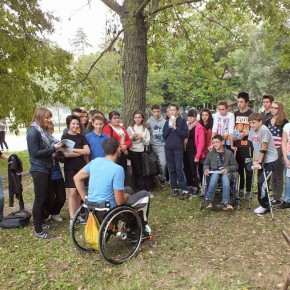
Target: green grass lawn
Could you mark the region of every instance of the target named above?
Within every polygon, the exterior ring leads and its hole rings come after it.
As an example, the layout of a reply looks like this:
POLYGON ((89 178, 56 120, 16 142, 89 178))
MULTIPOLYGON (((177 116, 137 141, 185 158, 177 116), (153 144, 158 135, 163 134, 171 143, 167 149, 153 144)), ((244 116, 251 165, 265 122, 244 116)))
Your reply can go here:
MULTIPOLYGON (((0 289, 202 289, 281 289, 290 267, 290 251, 280 232, 284 228, 290 233, 290 210, 274 211, 275 218, 273 222, 269 214, 259 218, 251 212, 258 203, 254 200, 249 211, 246 204, 238 211, 227 213, 220 211, 199 210, 200 200, 196 198, 188 201, 183 201, 173 198, 168 191, 157 192, 151 204, 150 217, 150 224, 158 241, 157 248, 151 248, 146 242, 142 245, 137 255, 131 260, 121 265, 113 266, 102 259, 99 253, 91 254, 80 253, 74 247, 69 236, 69 220, 66 206, 61 213, 65 220, 61 223, 52 223, 52 228, 48 231, 52 239, 44 240, 34 238, 32 222, 28 228, 10 230, 0 230, 0 289)), ((24 197, 28 208, 31 208, 33 193, 30 182, 26 182, 24 197)))

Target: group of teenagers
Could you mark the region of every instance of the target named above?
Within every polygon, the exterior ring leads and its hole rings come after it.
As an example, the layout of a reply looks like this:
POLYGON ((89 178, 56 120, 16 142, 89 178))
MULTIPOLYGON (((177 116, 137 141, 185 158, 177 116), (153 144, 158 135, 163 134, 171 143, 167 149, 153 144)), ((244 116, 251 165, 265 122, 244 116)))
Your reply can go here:
POLYGON ((109 112, 108 121, 100 110, 92 110, 88 113, 76 107, 66 119, 66 127, 60 141, 53 137, 52 113, 46 108, 36 108, 32 123, 27 132, 27 142, 31 166, 30 170, 33 180, 35 197, 32 211, 35 235, 40 238, 47 238, 48 220, 62 221, 60 212, 66 200, 66 187, 68 191, 68 208, 71 224, 76 211, 87 196, 89 201, 101 204, 108 200, 110 207, 125 204, 133 204, 140 198, 152 196, 152 179, 142 173, 142 155, 147 146, 151 146, 158 157, 160 165, 160 182, 162 187, 169 180, 173 196, 186 199, 199 193, 203 175, 210 175, 206 194, 207 208, 212 208, 218 180, 222 178, 222 201, 224 210, 229 211, 233 209, 229 202, 231 174, 237 170, 240 176, 240 194, 248 197, 252 190, 253 170, 258 170, 258 199, 260 206, 253 211, 258 214, 267 213, 269 206, 263 171, 264 169, 268 178, 272 175, 273 203, 280 209, 290 208, 290 174, 286 173, 285 195, 283 200, 285 166, 290 169, 290 124, 286 118, 282 103, 274 100, 272 96, 267 95, 263 96, 264 113, 253 112, 249 107, 249 93, 242 92, 237 95, 238 110, 232 114, 226 101, 220 101, 217 105, 217 111, 213 115, 208 108, 201 109, 199 118, 195 109, 188 109, 187 120, 181 117, 178 104, 168 105, 166 116, 161 116, 161 108, 157 103, 151 107, 151 115, 146 122, 145 115, 142 111, 134 112, 130 126, 126 129, 121 123, 121 117, 118 111, 109 112), (62 139, 72 140, 75 144, 72 152, 68 153, 63 149, 62 139), (64 162, 64 179, 59 163, 64 162), (134 189, 125 185, 131 184, 133 179, 134 189), (132 169, 132 179, 128 168, 129 164, 132 169))

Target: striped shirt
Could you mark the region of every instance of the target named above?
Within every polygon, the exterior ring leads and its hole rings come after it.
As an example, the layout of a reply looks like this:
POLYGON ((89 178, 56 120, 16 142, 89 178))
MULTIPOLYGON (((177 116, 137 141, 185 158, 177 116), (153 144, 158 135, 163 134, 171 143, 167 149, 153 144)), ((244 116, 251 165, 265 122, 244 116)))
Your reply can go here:
POLYGON ((282 136, 283 128, 286 123, 288 123, 288 120, 285 119, 282 125, 276 125, 271 123, 271 120, 269 120, 266 124, 272 135, 274 142, 276 148, 278 148, 282 146, 282 136))

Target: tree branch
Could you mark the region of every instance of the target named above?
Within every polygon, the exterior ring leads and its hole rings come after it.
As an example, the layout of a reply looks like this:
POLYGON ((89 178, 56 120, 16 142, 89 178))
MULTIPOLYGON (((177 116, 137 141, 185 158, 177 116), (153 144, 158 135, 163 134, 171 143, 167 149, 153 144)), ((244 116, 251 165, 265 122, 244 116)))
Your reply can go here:
POLYGON ((135 16, 138 16, 136 17, 140 16, 144 9, 151 1, 152 0, 144 0, 142 4, 140 6, 135 12, 135 16))
POLYGON ((193 3, 200 2, 202 1, 200 0, 180 0, 180 1, 172 3, 167 4, 156 9, 151 12, 151 14, 155 14, 159 13, 159 12, 172 7, 180 5, 193 3))
POLYGON ((98 58, 94 61, 89 70, 86 74, 84 78, 81 80, 79 84, 80 84, 85 81, 88 77, 90 73, 96 64, 102 57, 105 53, 111 49, 115 42, 119 37, 120 35, 123 31, 123 29, 118 32, 118 33, 112 40, 108 47, 102 52, 98 58))
POLYGON ((122 6, 117 3, 116 1, 110 0, 101 0, 103 3, 119 15, 121 14, 122 10, 122 6))

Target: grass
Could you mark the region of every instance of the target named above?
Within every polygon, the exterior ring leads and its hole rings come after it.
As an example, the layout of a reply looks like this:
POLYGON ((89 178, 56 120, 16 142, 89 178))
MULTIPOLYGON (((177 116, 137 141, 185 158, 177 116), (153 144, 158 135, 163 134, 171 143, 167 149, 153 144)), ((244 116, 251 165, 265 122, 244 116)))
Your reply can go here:
MULTIPOLYGON (((28 228, 9 230, 0 230, 0 282, 0 289, 153 289, 271 289, 281 289, 289 268, 289 261, 290 251, 281 234, 281 230, 285 229, 290 233, 290 210, 274 211, 275 221, 271 220, 270 215, 259 217, 253 214, 252 210, 256 204, 255 200, 250 211, 245 205, 240 211, 228 212, 199 210, 200 201, 198 198, 188 201, 182 201, 171 197, 169 191, 158 192, 152 201, 150 215, 150 224, 158 241, 157 247, 153 249, 146 243, 142 245, 137 256, 125 264, 114 266, 104 261, 99 254, 86 254, 78 252, 73 246, 69 238, 68 215, 66 207, 62 210, 62 215, 66 220, 62 223, 53 223, 49 233, 53 236, 48 241, 34 238, 32 222, 28 228)), ((31 208, 33 194, 29 178, 25 183, 24 198, 26 202, 27 208, 31 208)))

